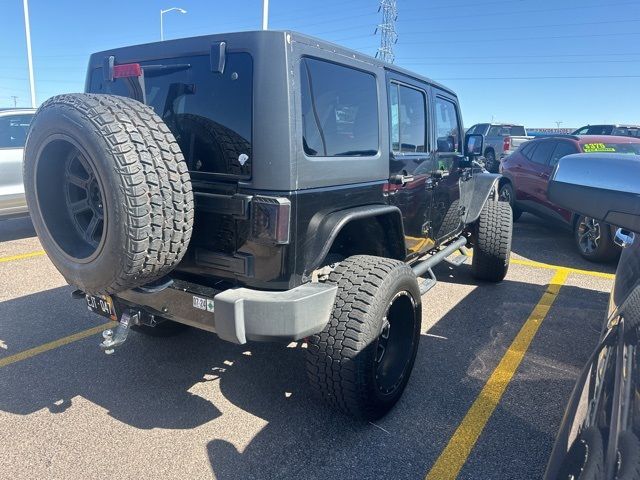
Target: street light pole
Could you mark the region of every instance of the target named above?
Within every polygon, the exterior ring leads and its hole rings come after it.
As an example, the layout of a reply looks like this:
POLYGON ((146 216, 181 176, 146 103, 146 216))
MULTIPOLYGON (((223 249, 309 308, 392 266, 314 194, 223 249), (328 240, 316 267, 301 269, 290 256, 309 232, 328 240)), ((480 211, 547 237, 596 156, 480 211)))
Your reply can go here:
POLYGON ((33 68, 32 53, 31 46, 30 23, 29 19, 28 0, 23 0, 24 16, 25 27, 26 41, 28 62, 29 76, 30 87, 31 105, 32 108, 36 108, 36 103, 35 86, 33 68))
POLYGON ((164 14, 169 12, 175 10, 182 14, 186 14, 188 12, 187 11, 181 8, 175 7, 173 7, 168 9, 162 10, 160 10, 160 35, 161 41, 164 41, 163 26, 163 16, 164 14))
POLYGON ((269 0, 263 0, 263 11, 262 26, 262 30, 268 30, 268 26, 269 6, 269 0))

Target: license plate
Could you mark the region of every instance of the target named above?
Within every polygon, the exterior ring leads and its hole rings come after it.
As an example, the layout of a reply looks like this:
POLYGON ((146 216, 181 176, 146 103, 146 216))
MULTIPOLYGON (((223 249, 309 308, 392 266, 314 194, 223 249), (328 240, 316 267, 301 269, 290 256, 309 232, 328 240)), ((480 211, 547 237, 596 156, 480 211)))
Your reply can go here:
POLYGON ((114 321, 118 321, 113 301, 110 296, 96 296, 86 295, 86 300, 89 310, 100 315, 110 319, 114 321))

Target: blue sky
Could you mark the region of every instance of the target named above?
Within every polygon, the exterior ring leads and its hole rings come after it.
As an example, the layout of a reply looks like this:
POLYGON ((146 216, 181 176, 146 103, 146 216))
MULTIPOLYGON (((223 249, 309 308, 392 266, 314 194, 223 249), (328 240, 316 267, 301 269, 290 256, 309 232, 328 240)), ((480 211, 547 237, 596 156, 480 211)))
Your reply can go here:
MULTIPOLYGON (((465 125, 492 120, 524 123, 529 126, 555 126, 559 120, 564 128, 599 122, 640 123, 640 0, 398 0, 398 43, 395 49, 397 64, 437 80, 454 89, 460 97, 465 125)), ((82 90, 88 56, 92 52, 118 46, 159 40, 159 9, 177 6, 188 10, 185 16, 173 11, 165 15, 165 39, 229 31, 260 29, 262 0, 112 0, 108 2, 92 0, 30 0, 30 11, 37 103, 55 94, 82 90)), ((375 54, 380 39, 372 34, 381 17, 377 12, 377 0, 328 1, 294 0, 270 0, 270 28, 295 30, 320 37, 369 54, 375 54)), ((0 107, 13 106, 13 95, 17 96, 18 105, 28 106, 29 99, 26 48, 21 0, 0 0, 0 107)))

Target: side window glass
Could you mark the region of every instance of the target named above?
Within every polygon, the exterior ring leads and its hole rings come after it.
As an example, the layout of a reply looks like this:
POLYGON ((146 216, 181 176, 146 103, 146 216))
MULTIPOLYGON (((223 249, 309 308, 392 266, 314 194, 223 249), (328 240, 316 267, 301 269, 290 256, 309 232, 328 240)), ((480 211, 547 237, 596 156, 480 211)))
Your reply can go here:
POLYGON ((0 117, 0 148, 20 148, 24 147, 32 115, 20 115, 0 117))
POLYGON ((474 125, 465 133, 470 134, 475 134, 479 127, 478 125, 474 125))
POLYGON ((390 98, 390 113, 391 117, 390 121, 391 137, 391 145, 392 151, 400 151, 400 129, 399 104, 398 85, 393 83, 390 86, 390 90, 389 94, 390 98))
POLYGON ((400 101, 400 134, 401 144, 400 148, 401 152, 425 152, 426 136, 426 106, 425 97, 422 92, 412 88, 401 86, 399 87, 400 101))
POLYGON ((588 129, 588 127, 583 127, 585 128, 582 128, 575 133, 577 135, 583 135, 587 133, 588 129))
POLYGON ((390 88, 391 128, 391 135, 392 149, 396 152, 407 153, 426 152, 426 99, 425 95, 422 91, 402 85, 391 83, 390 88))
POLYGON ((373 156, 379 151, 378 128, 379 124, 376 79, 374 75, 351 68, 320 60, 305 58, 301 63, 301 93, 303 136, 303 146, 307 155, 328 157, 339 156, 373 156))
POLYGON ((461 152, 461 146, 459 124, 457 110, 455 104, 448 100, 441 98, 436 98, 435 103, 435 120, 437 140, 437 153, 461 152))
POLYGON ((556 142, 540 142, 538 146, 533 153, 531 157, 531 161, 538 164, 546 165, 550 159, 550 157, 555 147, 556 142))
POLYGON ((491 126, 487 135, 490 136, 499 136, 501 133, 501 127, 499 126, 491 126))
POLYGON ((536 145, 536 143, 528 142, 522 148, 522 154, 525 158, 530 159, 531 159, 531 155, 536 145))
POLYGON ((563 157, 570 154, 578 153, 577 149, 573 143, 565 141, 560 141, 557 145, 552 154, 550 161, 550 166, 554 167, 559 161, 563 157))

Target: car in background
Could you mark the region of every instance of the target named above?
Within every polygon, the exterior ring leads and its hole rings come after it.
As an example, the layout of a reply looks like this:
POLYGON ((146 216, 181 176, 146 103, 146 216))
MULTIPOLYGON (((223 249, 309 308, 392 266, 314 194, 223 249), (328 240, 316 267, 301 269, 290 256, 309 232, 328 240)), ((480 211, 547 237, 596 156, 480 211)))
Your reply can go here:
POLYGON ((640 137, 640 125, 619 125, 605 124, 603 125, 588 125, 580 128, 571 133, 574 135, 606 135, 623 136, 640 137))
POLYGON ((533 137, 528 136, 525 127, 522 125, 498 123, 500 124, 488 123, 483 123, 472 126, 467 132, 467 134, 473 134, 482 135, 484 139, 484 149, 485 167, 491 172, 496 174, 499 170, 499 165, 501 160, 517 149, 520 145, 533 137))
POLYGON ((640 234, 640 157, 629 155, 601 154, 583 154, 564 157, 550 179, 549 192, 551 200, 564 208, 601 221, 621 225, 616 234, 616 242, 623 248, 609 302, 609 307, 599 342, 579 376, 568 403, 547 467, 545 480, 589 479, 594 480, 629 480, 640 479, 640 234))
POLYGON ((22 167, 23 151, 30 123, 36 109, 0 109, 0 219, 4 219, 28 214, 27 204, 25 198, 22 175, 22 167))
POLYGON ((569 135, 539 138, 529 141, 502 162, 500 171, 503 175, 499 187, 499 194, 501 199, 510 203, 512 207, 514 220, 518 219, 524 211, 546 218, 557 219, 572 229, 576 245, 581 255, 590 261, 601 262, 612 260, 619 254, 619 248, 613 243, 614 228, 591 217, 575 213, 553 203, 547 196, 547 186, 554 168, 560 159, 567 155, 579 153, 619 153, 640 155, 640 138, 612 136, 577 136, 569 135))

